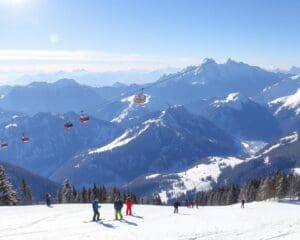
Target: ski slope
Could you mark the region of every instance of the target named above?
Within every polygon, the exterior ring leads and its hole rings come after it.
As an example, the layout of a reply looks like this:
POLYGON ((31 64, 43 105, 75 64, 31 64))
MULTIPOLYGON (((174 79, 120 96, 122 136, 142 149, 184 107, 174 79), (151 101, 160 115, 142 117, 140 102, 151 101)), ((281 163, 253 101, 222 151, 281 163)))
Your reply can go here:
POLYGON ((198 239, 209 240, 232 240, 236 239, 243 240, 300 239, 300 205, 287 203, 267 202, 256 202, 247 204, 245 209, 241 209, 239 204, 230 206, 210 207, 199 207, 199 209, 189 209, 185 207, 180 207, 178 216, 173 214, 173 208, 168 206, 147 206, 143 205, 135 206, 133 210, 135 216, 125 217, 125 221, 117 221, 113 220, 113 208, 111 204, 102 205, 100 212, 100 216, 105 219, 98 223, 94 222, 90 222, 91 216, 91 206, 87 204, 54 205, 53 209, 45 206, 32 206, 0 207, 0 239, 11 240, 57 240, 61 239, 68 240, 92 240, 96 239, 113 240, 145 240, 149 239, 162 240, 169 240, 173 239, 184 240, 194 240, 198 239))

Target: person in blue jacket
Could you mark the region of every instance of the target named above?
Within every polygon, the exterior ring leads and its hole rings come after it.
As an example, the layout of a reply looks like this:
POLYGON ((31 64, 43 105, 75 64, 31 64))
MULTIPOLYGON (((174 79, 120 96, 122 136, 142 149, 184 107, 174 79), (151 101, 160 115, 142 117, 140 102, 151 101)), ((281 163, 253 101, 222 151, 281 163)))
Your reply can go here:
POLYGON ((98 203, 99 203, 99 200, 97 198, 93 201, 92 205, 94 214, 93 217, 93 221, 98 221, 100 220, 100 216, 99 209, 100 207, 98 203))

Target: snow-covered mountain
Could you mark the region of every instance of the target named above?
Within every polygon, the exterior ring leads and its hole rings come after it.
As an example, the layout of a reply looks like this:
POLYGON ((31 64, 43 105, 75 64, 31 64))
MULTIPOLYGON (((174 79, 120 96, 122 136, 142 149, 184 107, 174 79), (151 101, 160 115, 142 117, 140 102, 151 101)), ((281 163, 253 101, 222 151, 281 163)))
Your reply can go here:
POLYGON ((298 88, 292 95, 281 97, 269 102, 269 107, 273 113, 273 115, 277 118, 280 123, 281 127, 285 133, 296 130, 300 129, 300 88, 298 88))
POLYGON ((0 99, 0 107, 6 110, 21 112, 33 115, 39 112, 43 112, 62 113, 70 111, 79 112, 82 110, 93 112, 97 110, 101 104, 103 104, 104 100, 95 90, 94 88, 78 84, 76 81, 69 79, 63 79, 53 83, 35 82, 25 86, 15 86, 6 91, 0 99))
POLYGON ((217 155, 238 153, 240 149, 231 137, 212 123, 201 117, 193 115, 186 111, 184 107, 176 106, 160 112, 155 113, 142 123, 134 127, 128 129, 121 135, 110 143, 94 149, 79 154, 65 164, 50 177, 54 180, 60 181, 67 176, 76 184, 80 185, 89 184, 92 182, 111 184, 125 184, 130 181, 139 176, 150 172, 170 172, 182 169, 204 157, 212 154, 217 155))
POLYGON ((268 108, 259 104, 244 96, 239 93, 231 93, 223 99, 218 99, 214 100, 206 107, 201 110, 200 114, 207 118, 221 128, 234 135, 241 139, 256 140, 268 140, 273 139, 279 136, 281 132, 277 121, 275 117, 273 117, 268 108))
MULTIPOLYGON (((220 64, 216 63, 213 59, 206 59, 201 65, 188 67, 179 72, 173 74, 165 75, 152 84, 148 84, 141 86, 136 85, 131 85, 127 87, 122 86, 115 88, 112 87, 98 88, 97 91, 101 96, 108 99, 112 96, 121 98, 130 97, 127 94, 133 91, 138 92, 141 88, 145 88, 145 93, 151 96, 151 101, 144 108, 150 111, 155 111, 164 109, 168 105, 184 105, 193 112, 197 113, 201 110, 199 101, 204 99, 219 98, 235 92, 240 92, 241 95, 249 97, 257 95, 265 88, 278 83, 283 80, 283 75, 265 71, 265 70, 242 63, 239 63, 229 59, 226 63, 220 64)), ((112 120, 116 118, 124 112, 128 112, 129 105, 124 102, 115 101, 98 111, 97 117, 107 120, 112 120)), ((127 118, 133 118, 129 114, 127 118)), ((138 116, 142 115, 139 112, 138 116)))
POLYGON ((8 149, 0 149, 0 158, 5 161, 15 164, 36 173, 44 176, 48 176, 62 164, 77 153, 85 149, 98 146, 109 142, 121 133, 123 130, 114 124, 100 120, 91 117, 90 122, 84 125, 79 123, 79 116, 71 112, 63 115, 58 115, 47 113, 39 113, 31 117, 27 116, 18 116, 14 115, 7 121, 0 122, 0 131, 1 141, 8 143, 8 149), (74 128, 68 131, 64 130, 64 124, 68 119, 74 123, 74 128), (21 137, 24 132, 30 138, 30 142, 26 144, 21 144, 21 137))
POLYGON ((266 104, 278 98, 279 98, 293 94, 299 87, 300 89, 300 76, 296 75, 292 75, 294 76, 287 76, 280 81, 265 88, 257 95, 252 97, 257 101, 257 102, 266 104))
POLYGON ((249 157, 223 156, 211 156, 200 160, 192 166, 186 168, 182 171, 171 173, 154 172, 138 177, 129 183, 126 188, 146 196, 150 196, 154 194, 159 194, 161 198, 166 200, 176 198, 189 191, 206 191, 217 185, 242 184, 254 178, 261 178, 273 174, 279 170, 287 173, 300 172, 300 145, 299 132, 293 132, 274 141, 267 145, 255 154, 249 157))

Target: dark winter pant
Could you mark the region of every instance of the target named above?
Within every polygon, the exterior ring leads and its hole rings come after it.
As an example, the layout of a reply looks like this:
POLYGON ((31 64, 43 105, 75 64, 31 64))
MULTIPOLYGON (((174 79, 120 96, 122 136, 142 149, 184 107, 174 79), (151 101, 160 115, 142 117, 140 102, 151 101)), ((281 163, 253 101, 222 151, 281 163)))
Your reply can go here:
POLYGON ((115 218, 117 221, 119 216, 121 220, 122 218, 123 220, 123 214, 122 216, 121 210, 115 209, 115 218))
POLYGON ((100 216, 99 211, 94 211, 93 221, 97 221, 95 220, 99 221, 100 216))
POLYGON ((132 206, 126 208, 126 215, 132 215, 132 208, 131 207, 132 206))
POLYGON ((175 207, 174 210, 174 214, 177 213, 178 215, 178 207, 175 207))

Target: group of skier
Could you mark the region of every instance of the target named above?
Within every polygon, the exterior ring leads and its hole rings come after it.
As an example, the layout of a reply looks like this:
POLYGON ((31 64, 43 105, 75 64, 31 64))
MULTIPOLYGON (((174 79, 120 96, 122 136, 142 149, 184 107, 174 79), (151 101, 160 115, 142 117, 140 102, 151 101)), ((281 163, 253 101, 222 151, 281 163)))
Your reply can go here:
MULTIPOLYGON (((114 202, 115 218, 115 220, 121 220, 123 219, 122 210, 123 206, 123 202, 121 198, 117 197, 114 202)), ((99 209, 101 206, 99 205, 99 201, 97 198, 93 201, 92 206, 94 215, 93 216, 93 221, 98 221, 100 220, 100 216, 99 209)), ((126 215, 132 215, 132 207, 133 203, 129 196, 126 200, 125 202, 126 206, 126 215)))
MULTIPOLYGON (((193 209, 194 205, 194 203, 198 209, 199 203, 198 205, 198 201, 195 201, 195 203, 194 202, 190 202, 187 200, 185 200, 185 204, 187 208, 191 208, 192 207, 193 209)), ((180 205, 181 205, 179 200, 176 200, 173 205, 174 207, 174 214, 178 214, 178 209, 180 205)), ((245 199, 242 199, 241 202, 241 208, 245 208, 245 199)))

